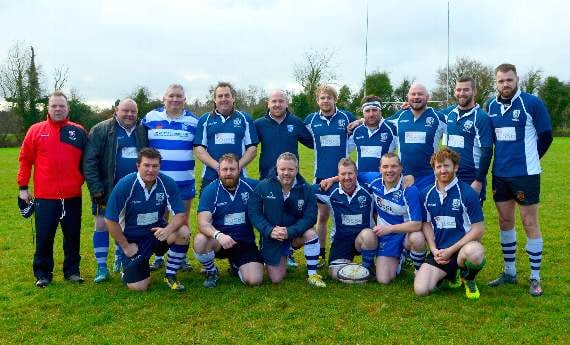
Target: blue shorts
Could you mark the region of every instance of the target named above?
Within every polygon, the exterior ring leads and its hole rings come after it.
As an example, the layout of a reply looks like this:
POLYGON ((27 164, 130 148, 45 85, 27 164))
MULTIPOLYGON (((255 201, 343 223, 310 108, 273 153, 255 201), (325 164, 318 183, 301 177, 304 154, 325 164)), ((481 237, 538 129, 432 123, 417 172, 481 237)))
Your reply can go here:
POLYGON ((540 174, 533 175, 514 177, 500 177, 492 175, 492 184, 493 198, 495 202, 502 202, 512 200, 514 199, 519 205, 531 205, 539 203, 540 199, 539 197, 540 193, 540 174))
POLYGON ((256 262, 263 263, 263 260, 259 251, 256 245, 252 242, 248 242, 236 241, 236 244, 232 248, 226 249, 222 248, 217 252, 215 254, 216 258, 225 258, 229 259, 230 265, 239 269, 243 265, 252 262, 256 262))
POLYGON ((378 247, 376 252, 376 256, 393 257, 399 258, 402 252, 404 245, 405 234, 394 233, 392 234, 385 235, 378 238, 378 247))
POLYGON ((194 198, 196 193, 195 188, 195 184, 193 183, 194 184, 190 184, 182 186, 178 186, 178 187, 180 191, 180 196, 183 201, 185 201, 190 200, 194 198))
POLYGON ((349 237, 345 237, 341 239, 333 239, 331 245, 330 250, 329 261, 329 265, 336 260, 345 259, 351 261, 353 260, 355 256, 360 255, 360 252, 356 249, 355 245, 355 241, 358 234, 354 234, 356 235, 349 237))
POLYGON ((422 176, 414 176, 414 184, 418 189, 421 193, 426 187, 431 186, 435 185, 435 176, 433 173, 428 175, 422 176))
POLYGON ((136 243, 138 247, 138 251, 133 257, 126 257, 121 249, 122 266, 123 268, 122 279, 125 284, 138 282, 150 277, 149 260, 153 253, 157 255, 162 256, 166 253, 169 247, 168 243, 165 241, 160 241, 152 235, 138 238, 128 238, 129 243, 136 243))

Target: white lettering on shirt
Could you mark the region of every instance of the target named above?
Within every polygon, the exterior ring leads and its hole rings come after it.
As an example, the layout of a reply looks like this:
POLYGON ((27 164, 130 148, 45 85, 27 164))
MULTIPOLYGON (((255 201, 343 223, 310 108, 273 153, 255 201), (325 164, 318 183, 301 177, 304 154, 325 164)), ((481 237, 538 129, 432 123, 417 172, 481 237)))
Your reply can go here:
POLYGON ((455 229, 456 227, 456 222, 454 217, 446 216, 438 216, 434 218, 437 228, 440 229, 455 229))
POLYGON ((137 214, 137 225, 142 226, 149 225, 157 222, 158 220, 158 212, 153 212, 149 213, 137 214))
POLYGON ((451 147, 462 148, 464 148, 464 137, 459 135, 449 135, 448 141, 447 145, 451 147))
POLYGON ((121 151, 121 157, 125 159, 136 159, 137 157, 137 152, 136 147, 123 147, 121 151))
POLYGON ((340 145, 340 136, 338 135, 325 135, 320 137, 321 148, 322 147, 339 147, 340 145))
POLYGON ((224 225, 227 226, 243 224, 246 222, 245 212, 240 212, 238 213, 234 213, 228 214, 224 216, 224 225))
POLYGON ((379 158, 381 155, 382 147, 380 146, 362 146, 360 147, 361 157, 364 158, 379 158))
POLYGON ((216 133, 215 135, 215 139, 214 141, 216 145, 227 144, 235 144, 235 134, 233 133, 216 133))
POLYGON ((341 215, 342 223, 343 225, 347 226, 351 226, 358 225, 362 224, 362 214, 347 215, 343 214, 341 215))
POLYGON ((412 144, 425 144, 426 142, 426 133, 424 132, 419 132, 411 131, 405 133, 405 143, 412 144))
POLYGON ((500 141, 516 141, 516 132, 515 127, 504 127, 500 128, 495 128, 495 132, 497 140, 500 141))

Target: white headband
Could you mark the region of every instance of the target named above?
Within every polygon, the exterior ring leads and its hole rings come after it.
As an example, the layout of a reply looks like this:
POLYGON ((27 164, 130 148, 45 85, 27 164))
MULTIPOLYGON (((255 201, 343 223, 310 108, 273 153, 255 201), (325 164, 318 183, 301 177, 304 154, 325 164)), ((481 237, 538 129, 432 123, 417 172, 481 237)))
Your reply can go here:
POLYGON ((381 111, 382 105, 380 101, 370 101, 372 102, 367 102, 362 105, 362 110, 363 112, 367 110, 369 108, 375 108, 381 111))

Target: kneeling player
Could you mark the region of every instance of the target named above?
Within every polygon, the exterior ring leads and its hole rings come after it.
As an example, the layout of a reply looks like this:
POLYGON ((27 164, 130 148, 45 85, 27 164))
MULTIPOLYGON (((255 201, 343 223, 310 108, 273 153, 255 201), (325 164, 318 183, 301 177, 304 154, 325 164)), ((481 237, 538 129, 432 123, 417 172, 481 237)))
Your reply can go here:
POLYGON ((458 180, 456 175, 459 165, 459 155, 445 147, 433 155, 431 161, 436 177, 435 185, 425 190, 423 196, 426 221, 423 225, 423 231, 431 252, 415 277, 414 284, 415 293, 420 296, 425 296, 434 290, 439 282, 445 278, 451 281, 456 280, 457 269, 460 269, 461 277, 465 284, 466 297, 470 299, 478 299, 480 294, 475 281, 475 277, 485 264, 484 249, 479 241, 484 233, 483 215, 478 196, 469 185, 458 180))
POLYGON ((194 249, 196 257, 204 266, 206 271, 206 278, 203 285, 209 288, 215 287, 219 276, 218 271, 214 263, 214 258, 228 258, 232 270, 238 274, 243 283, 250 285, 258 285, 262 283, 263 277, 263 261, 256 245, 252 225, 247 216, 247 203, 258 181, 241 178, 238 159, 234 154, 224 154, 219 160, 218 179, 209 184, 201 193, 198 209, 198 218, 199 232, 194 239, 194 249))
POLYGON ((377 216, 377 225, 372 229, 378 238, 378 248, 376 252, 376 278, 379 283, 386 284, 392 282, 400 271, 401 267, 400 262, 403 249, 409 250, 416 270, 420 267, 425 255, 425 240, 421 230, 422 218, 421 214, 420 193, 415 186, 404 187, 404 178, 402 174, 402 167, 398 156, 392 153, 385 153, 380 160, 380 168, 381 176, 377 173, 364 173, 359 176, 361 180, 367 182, 375 201, 377 216))
POLYGON ((276 165, 276 175, 273 171, 268 178, 260 182, 252 194, 248 203, 248 211, 251 222, 261 233, 261 253, 266 264, 269 277, 273 283, 278 283, 285 278, 287 266, 287 257, 289 253, 290 243, 295 249, 304 246, 304 252, 307 263, 309 285, 320 287, 325 287, 326 285, 316 271, 320 248, 318 236, 312 228, 316 222, 317 212, 316 198, 310 185, 305 182, 302 176, 298 174, 298 160, 294 154, 287 152, 278 157, 276 165))
POLYGON ((109 232, 120 246, 124 255, 122 256, 123 280, 129 289, 139 291, 146 291, 150 283, 149 260, 152 254, 163 255, 168 251, 168 259, 167 263, 165 281, 171 289, 181 291, 185 287, 176 280, 176 273, 182 263, 185 259, 189 241, 189 233, 186 227, 183 227, 185 218, 185 208, 173 179, 160 173, 160 165, 161 157, 159 152, 151 148, 144 148, 138 153, 137 164, 137 173, 132 173, 119 180, 109 197, 105 217, 109 232), (174 215, 168 224, 164 219, 166 208, 174 215))
POLYGON ((327 204, 332 211, 333 221, 331 236, 331 246, 329 260, 329 273, 334 279, 338 279, 337 274, 340 268, 353 260, 356 255, 362 255, 362 266, 371 270, 377 245, 377 239, 371 228, 373 224, 373 216, 372 195, 367 189, 359 185, 357 181, 357 166, 350 158, 342 158, 338 164, 338 182, 326 191, 316 190, 317 198, 327 204))

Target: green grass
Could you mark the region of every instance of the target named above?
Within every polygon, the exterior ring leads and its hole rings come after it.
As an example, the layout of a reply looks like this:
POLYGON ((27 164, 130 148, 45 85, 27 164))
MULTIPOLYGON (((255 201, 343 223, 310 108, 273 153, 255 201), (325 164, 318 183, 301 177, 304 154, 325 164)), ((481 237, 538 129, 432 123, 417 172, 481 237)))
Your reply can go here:
MULTIPOLYGON (((570 138, 556 138, 551 149, 543 161, 542 199, 540 217, 545 242, 542 275, 545 295, 537 299, 527 295, 529 269, 527 256, 524 252, 524 236, 519 220, 518 285, 493 289, 484 286, 503 268, 498 239, 497 213, 491 201, 485 203, 486 233, 483 240, 488 256, 488 264, 478 277, 481 299, 475 302, 465 299, 462 291, 443 290, 425 298, 416 297, 412 292, 413 273, 407 269, 390 287, 371 283, 355 286, 346 285, 328 280, 326 289, 311 288, 304 280, 304 268, 290 273, 285 282, 275 287, 266 280, 261 287, 247 288, 226 272, 227 262, 219 262, 222 273, 218 288, 208 290, 201 287, 203 276, 195 271, 178 275, 187 288, 185 293, 170 292, 161 281, 162 273, 152 273, 153 285, 146 294, 128 292, 115 273, 110 282, 98 285, 92 284, 95 268, 91 242, 92 223, 88 198, 84 198, 82 238, 82 273, 88 281, 80 287, 62 281, 61 232, 56 237, 54 283, 44 290, 35 288, 31 266, 33 251, 31 223, 19 216, 16 205, 17 149, 0 149, 0 180, 0 259, 0 343, 32 343, 43 344, 78 343, 113 344, 117 343, 210 344, 321 344, 480 343, 538 343, 555 344, 570 343, 567 327, 570 320, 569 238, 568 234, 570 195, 568 182, 570 138)), ((302 173, 311 181, 313 160, 311 151, 302 149, 302 173)), ((255 161, 248 170, 257 177, 255 161)), ((192 222, 195 232, 195 201, 192 222)), ((295 257, 302 262, 302 253, 298 252, 295 257)), ((192 258, 193 267, 198 267, 196 260, 192 258)))

